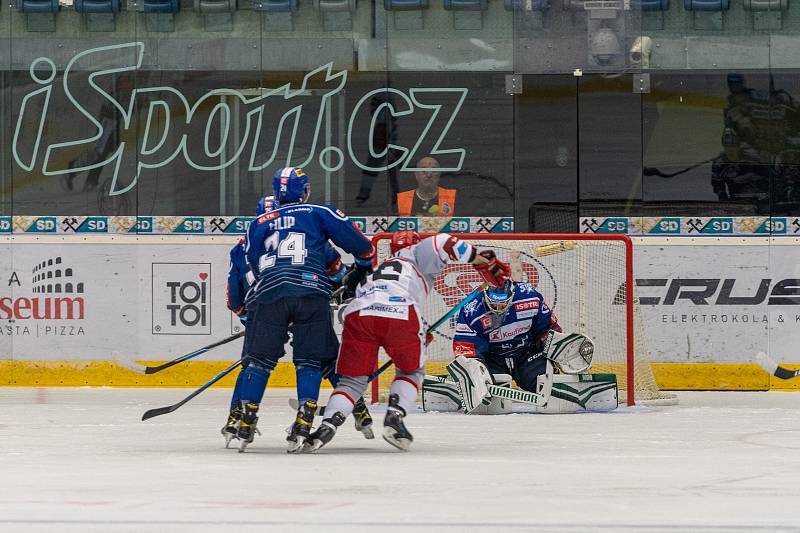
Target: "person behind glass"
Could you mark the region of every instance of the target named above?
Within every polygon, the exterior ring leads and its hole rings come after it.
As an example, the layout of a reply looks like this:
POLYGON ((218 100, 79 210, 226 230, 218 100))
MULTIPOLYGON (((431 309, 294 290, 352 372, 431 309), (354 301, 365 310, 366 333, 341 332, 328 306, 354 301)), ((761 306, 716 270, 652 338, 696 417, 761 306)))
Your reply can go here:
POLYGON ((430 156, 425 156, 418 161, 417 168, 430 170, 419 170, 414 173, 417 181, 417 188, 409 191, 405 191, 397 194, 398 216, 453 216, 455 209, 456 190, 439 187, 440 172, 437 170, 440 166, 437 160, 430 156))
MULTIPOLYGON (((70 169, 95 165, 105 160, 119 147, 120 140, 120 127, 122 120, 118 117, 119 113, 111 99, 105 98, 102 103, 96 120, 100 123, 102 130, 101 135, 93 148, 84 152, 79 156, 68 163, 70 169)), ((83 192, 95 189, 98 185, 100 176, 104 166, 100 165, 87 171, 87 177, 83 187, 83 192)), ((132 80, 116 77, 113 90, 113 96, 120 101, 124 101, 123 92, 132 90, 132 80)), ((63 177, 66 188, 71 192, 74 188, 74 181, 81 172, 70 172, 63 177)))

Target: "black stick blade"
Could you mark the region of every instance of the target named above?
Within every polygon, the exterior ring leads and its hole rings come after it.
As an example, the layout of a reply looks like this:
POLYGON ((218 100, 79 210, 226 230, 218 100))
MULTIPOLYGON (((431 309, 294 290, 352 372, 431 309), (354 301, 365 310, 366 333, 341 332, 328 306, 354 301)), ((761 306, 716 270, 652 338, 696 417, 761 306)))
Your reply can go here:
POLYGON ((175 406, 168 406, 164 407, 152 409, 145 412, 142 417, 142 421, 144 421, 154 417, 173 412, 177 407, 175 406))
POLYGON ((785 380, 792 379, 798 376, 798 372, 784 368, 785 367, 778 366, 775 371, 774 375, 779 378, 785 380))

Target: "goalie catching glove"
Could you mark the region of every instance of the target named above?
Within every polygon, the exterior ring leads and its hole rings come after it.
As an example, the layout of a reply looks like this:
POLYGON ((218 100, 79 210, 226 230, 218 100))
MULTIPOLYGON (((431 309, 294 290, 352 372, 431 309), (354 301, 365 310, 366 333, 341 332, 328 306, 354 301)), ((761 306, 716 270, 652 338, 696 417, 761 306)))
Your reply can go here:
POLYGON ((579 374, 587 371, 591 366, 594 349, 594 344, 591 339, 583 335, 575 333, 568 334, 550 330, 544 344, 545 355, 562 374, 579 374))
POLYGON ((494 252, 490 250, 484 250, 477 255, 481 257, 487 262, 475 263, 474 265, 476 269, 487 283, 496 287, 502 287, 507 279, 511 278, 511 269, 507 264, 499 260, 494 252))

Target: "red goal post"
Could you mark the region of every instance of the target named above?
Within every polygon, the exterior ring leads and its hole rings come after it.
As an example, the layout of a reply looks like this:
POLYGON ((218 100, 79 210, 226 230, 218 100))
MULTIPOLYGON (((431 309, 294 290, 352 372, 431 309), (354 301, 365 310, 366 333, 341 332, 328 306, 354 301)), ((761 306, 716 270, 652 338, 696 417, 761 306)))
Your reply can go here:
MULTIPOLYGON (((653 387, 658 391, 645 353, 636 353, 634 317, 633 266, 633 247, 630 238, 624 235, 511 233, 507 234, 472 233, 454 235, 482 249, 493 248, 500 259, 510 263, 515 279, 529 281, 541 292, 566 332, 575 331, 586 334, 594 339, 596 347, 593 371, 617 374, 622 400, 633 406, 637 400, 637 369, 643 368, 649 383, 640 387, 653 387)), ((425 328, 439 318, 480 284, 479 276, 470 265, 450 264, 437 277, 423 312, 425 328)), ((452 358, 450 346, 454 317, 435 332, 436 339, 426 351, 428 371, 438 363, 437 372, 452 358)), ((389 243, 393 233, 378 233, 371 239, 376 248, 376 262, 382 262, 390 256, 389 243)), ((373 402, 387 389, 393 372, 388 371, 372 383, 373 402)), ((436 233, 421 233, 422 239, 436 233)), ((645 391, 647 400, 652 393, 645 391)), ((381 352, 382 363, 386 356, 381 352)))

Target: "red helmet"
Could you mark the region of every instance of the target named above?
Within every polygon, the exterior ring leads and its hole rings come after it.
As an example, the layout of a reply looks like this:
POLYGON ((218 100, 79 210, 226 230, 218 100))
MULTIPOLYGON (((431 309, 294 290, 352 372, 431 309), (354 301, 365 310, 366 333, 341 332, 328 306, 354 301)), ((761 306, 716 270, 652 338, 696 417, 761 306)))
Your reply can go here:
POLYGON ((393 232, 390 248, 392 255, 396 254, 399 250, 419 243, 421 239, 418 233, 412 230, 405 230, 401 231, 393 232))

